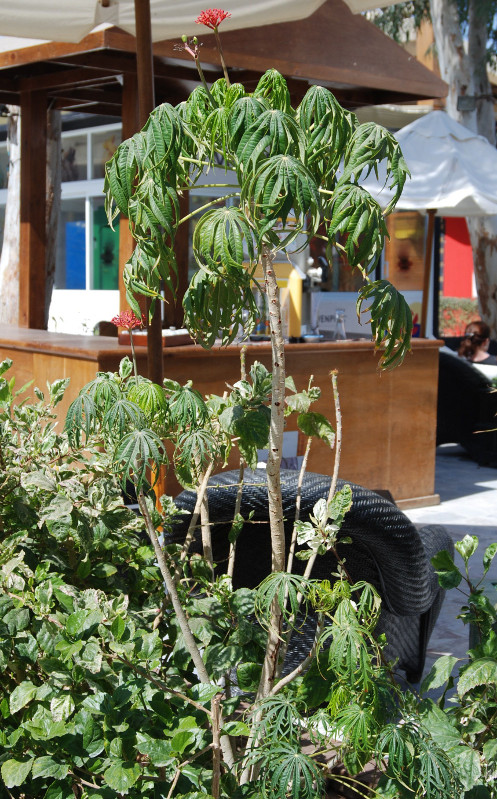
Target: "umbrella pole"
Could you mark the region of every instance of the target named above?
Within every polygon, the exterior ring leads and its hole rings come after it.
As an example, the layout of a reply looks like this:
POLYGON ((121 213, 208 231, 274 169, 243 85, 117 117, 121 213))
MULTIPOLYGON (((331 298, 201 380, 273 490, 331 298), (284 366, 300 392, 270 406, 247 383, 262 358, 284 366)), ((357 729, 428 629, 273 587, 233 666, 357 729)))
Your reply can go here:
POLYGON ((427 211, 428 217, 428 225, 425 251, 422 303, 420 330, 420 337, 425 339, 427 327, 427 316, 428 304, 431 280, 431 269, 433 242, 434 233, 435 209, 430 209, 427 211))
MULTIPOLYGON (((143 127, 155 106, 153 52, 151 26, 150 0, 135 0, 136 51, 139 116, 139 128, 143 127)), ((161 305, 157 300, 153 317, 148 327, 147 344, 147 364, 148 378, 162 386, 163 376, 162 330, 161 305)))

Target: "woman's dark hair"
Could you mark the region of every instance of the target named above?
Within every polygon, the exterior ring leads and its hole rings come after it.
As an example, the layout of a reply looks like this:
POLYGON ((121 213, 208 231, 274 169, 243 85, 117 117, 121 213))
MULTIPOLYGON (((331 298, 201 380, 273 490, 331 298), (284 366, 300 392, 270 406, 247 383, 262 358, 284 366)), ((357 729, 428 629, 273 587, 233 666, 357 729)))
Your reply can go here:
POLYGON ((481 320, 475 320, 467 325, 464 337, 461 343, 458 351, 458 355, 470 361, 472 361, 476 352, 481 346, 490 336, 490 329, 488 325, 481 320))

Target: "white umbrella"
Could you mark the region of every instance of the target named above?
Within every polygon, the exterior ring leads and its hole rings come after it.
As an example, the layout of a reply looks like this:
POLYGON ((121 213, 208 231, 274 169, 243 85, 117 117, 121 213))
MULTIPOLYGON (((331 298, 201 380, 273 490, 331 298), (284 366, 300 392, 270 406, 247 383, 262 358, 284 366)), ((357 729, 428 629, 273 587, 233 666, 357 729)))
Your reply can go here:
MULTIPOLYGON (((428 214, 428 225, 426 242, 421 320, 421 335, 425 333, 429 288, 435 214, 441 217, 471 217, 497 215, 497 149, 491 146, 485 138, 476 134, 454 120, 443 111, 434 111, 403 128, 395 134, 411 173, 397 206, 397 210, 414 210, 428 214)), ((385 175, 380 173, 378 182, 372 174, 362 184, 385 209, 394 195, 385 183, 385 175)))
MULTIPOLYGON (((0 34, 21 37, 70 42, 78 42, 100 24, 116 25, 135 36, 135 0, 14 0, 0 0, 0 34)), ((225 0, 222 7, 231 13, 231 17, 223 22, 222 31, 227 30, 297 20, 310 16, 325 0, 225 0)), ((209 7, 209 0, 150 0, 150 9, 153 41, 157 41, 198 33, 200 27, 194 23, 200 12, 209 7)), ((399 0, 345 0, 349 8, 355 13, 382 5, 391 5, 399 0)), ((139 0, 136 6, 141 6, 145 0, 139 0)))
MULTIPOLYGON (((432 210, 440 217, 484 216, 497 214, 497 149, 491 146, 485 138, 476 134, 454 120, 443 111, 433 111, 399 130, 395 135, 411 173, 397 205, 398 209, 426 212, 432 210)), ((386 207, 393 196, 391 191, 384 185, 384 173, 377 182, 372 174, 362 184, 378 201, 382 207, 386 207)))

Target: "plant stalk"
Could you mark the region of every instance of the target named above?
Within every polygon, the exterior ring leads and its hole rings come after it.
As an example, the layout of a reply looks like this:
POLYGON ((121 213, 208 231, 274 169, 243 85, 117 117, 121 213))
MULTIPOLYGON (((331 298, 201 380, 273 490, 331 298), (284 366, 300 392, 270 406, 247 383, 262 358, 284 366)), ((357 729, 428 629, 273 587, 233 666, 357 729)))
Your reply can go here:
MULTIPOLYGON (((209 677, 196 642, 190 628, 186 615, 179 598, 175 582, 169 569, 154 526, 147 508, 144 494, 141 490, 138 495, 138 503, 145 522, 146 528, 157 558, 158 564, 168 592, 171 597, 172 604, 187 648, 195 666, 200 682, 208 684, 213 684, 209 677)), ((234 763, 234 757, 229 736, 223 735, 220 741, 224 761, 230 769, 234 763)))

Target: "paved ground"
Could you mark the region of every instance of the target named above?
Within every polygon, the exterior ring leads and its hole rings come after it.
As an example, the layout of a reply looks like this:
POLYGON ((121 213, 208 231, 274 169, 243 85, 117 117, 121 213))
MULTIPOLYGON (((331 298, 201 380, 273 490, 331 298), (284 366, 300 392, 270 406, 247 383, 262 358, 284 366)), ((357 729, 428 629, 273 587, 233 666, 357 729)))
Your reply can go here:
MULTIPOLYGON (((444 525, 450 533, 455 543, 467 534, 478 536, 480 543, 470 573, 472 580, 478 580, 483 573, 482 558, 485 547, 497 540, 497 469, 480 467, 466 456, 461 448, 455 445, 445 445, 437 449, 435 489, 441 499, 440 505, 404 511, 416 525, 435 523, 444 525)), ((426 671, 440 654, 451 654, 464 659, 468 646, 468 629, 456 617, 464 598, 458 589, 447 592, 442 610, 429 643, 426 671)), ((491 580, 497 581, 497 556, 487 576, 491 580)), ((456 555, 458 565, 462 565, 462 560, 456 555)), ((497 591, 493 597, 497 604, 497 591)))

